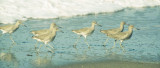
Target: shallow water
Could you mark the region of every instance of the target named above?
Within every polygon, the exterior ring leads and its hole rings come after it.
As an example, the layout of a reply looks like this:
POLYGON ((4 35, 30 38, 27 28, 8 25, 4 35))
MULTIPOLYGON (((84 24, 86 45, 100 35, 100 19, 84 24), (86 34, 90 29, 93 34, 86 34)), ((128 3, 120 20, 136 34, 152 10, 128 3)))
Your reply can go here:
MULTIPOLYGON (((31 19, 24 22, 24 24, 28 27, 20 26, 20 27, 17 31, 12 34, 12 36, 17 45, 13 45, 15 46, 9 50, 9 48, 12 44, 12 42, 9 38, 9 34, 2 35, 0 38, 0 68, 18 68, 16 67, 23 68, 30 68, 52 66, 61 66, 74 63, 77 62, 86 62, 88 61, 95 62, 103 60, 110 60, 131 61, 137 62, 156 63, 160 63, 160 45, 159 47, 160 41, 159 43, 160 37, 160 7, 149 7, 147 8, 142 8, 134 9, 130 8, 120 11, 112 13, 106 13, 94 15, 93 14, 84 16, 78 16, 70 18, 45 19, 31 19), (125 21, 127 24, 131 24, 140 29, 141 30, 132 30, 134 31, 131 39, 124 41, 122 45, 124 46, 126 52, 124 54, 123 52, 120 48, 119 43, 116 43, 116 48, 115 48, 111 50, 109 49, 113 46, 114 40, 115 39, 109 39, 109 41, 106 45, 106 47, 103 47, 103 43, 104 43, 107 37, 104 34, 100 33, 100 29, 109 29, 119 27, 119 25, 121 21, 125 21), (35 43, 36 45, 36 40, 32 39, 32 35, 29 31, 42 29, 49 28, 49 25, 53 22, 62 27, 61 30, 65 33, 59 32, 58 31, 56 37, 53 42, 49 43, 50 45, 54 46, 55 50, 54 49, 54 54, 50 53, 44 46, 41 48, 39 56, 38 54, 37 56, 34 47, 35 43), (70 30, 77 29, 79 29, 83 27, 87 27, 91 25, 92 20, 99 22, 97 23, 102 25, 102 27, 100 27, 96 26, 95 29, 94 33, 90 36, 87 37, 87 41, 88 41, 91 47, 89 50, 88 46, 85 44, 83 36, 81 37, 77 45, 77 49, 73 48, 73 45, 76 40, 78 36, 70 30)), ((129 26, 125 26, 125 32, 129 26)), ((44 44, 42 43, 38 43, 38 45, 44 44)))

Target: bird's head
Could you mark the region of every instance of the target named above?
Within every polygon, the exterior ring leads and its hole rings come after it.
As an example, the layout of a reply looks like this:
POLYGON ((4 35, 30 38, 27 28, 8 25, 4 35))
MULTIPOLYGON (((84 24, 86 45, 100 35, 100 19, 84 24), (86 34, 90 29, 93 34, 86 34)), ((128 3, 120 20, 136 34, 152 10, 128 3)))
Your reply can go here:
POLYGON ((18 24, 22 24, 22 20, 17 20, 16 24, 17 23, 18 24))
POLYGON ((63 27, 58 26, 53 22, 52 24, 51 22, 51 27, 56 28, 61 28, 63 27))
POLYGON ((28 26, 24 25, 22 20, 17 20, 16 25, 20 25, 20 24, 26 27, 28 26))
POLYGON ((94 22, 93 20, 92 25, 97 25, 101 27, 103 27, 95 21, 94 22))
POLYGON ((128 25, 128 26, 130 25, 125 22, 123 21, 122 20, 121 25, 128 25))
POLYGON ((132 25, 130 25, 129 28, 132 29, 135 27, 132 25))
POLYGON ((135 27, 132 25, 130 25, 129 28, 131 29, 140 30, 140 29, 135 27))
POLYGON ((52 23, 51 24, 52 27, 56 27, 56 25, 54 22, 52 23))
POLYGON ((105 31, 104 30, 100 30, 101 33, 105 33, 105 31))

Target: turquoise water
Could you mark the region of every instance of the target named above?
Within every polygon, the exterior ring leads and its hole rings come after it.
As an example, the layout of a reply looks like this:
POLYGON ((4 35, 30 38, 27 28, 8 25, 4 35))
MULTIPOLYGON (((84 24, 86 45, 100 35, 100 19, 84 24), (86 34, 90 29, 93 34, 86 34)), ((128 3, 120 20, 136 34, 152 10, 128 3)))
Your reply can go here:
MULTIPOLYGON (((92 14, 84 16, 77 16, 69 18, 44 19, 31 19, 24 22, 24 24, 28 27, 20 26, 20 27, 16 32, 12 34, 12 36, 14 40, 17 44, 10 51, 9 48, 12 44, 12 42, 9 38, 9 34, 2 35, 0 38, 0 49, 1 55, 4 54, 6 55, 5 58, 0 57, 0 68, 11 68, 15 67, 24 68, 30 68, 48 66, 52 65, 55 66, 64 65, 73 63, 78 62, 83 62, 90 61, 94 62, 104 60, 123 60, 127 61, 146 62, 151 62, 155 63, 160 62, 160 41, 159 43, 160 37, 160 8, 158 5, 158 7, 136 8, 138 9, 129 8, 116 12, 112 13, 92 14), (123 45, 126 51, 124 54, 120 48, 119 43, 116 44, 116 48, 115 48, 111 50, 109 49, 113 46, 114 40, 115 39, 109 39, 109 41, 106 46, 107 47, 103 47, 103 43, 104 43, 107 37, 104 34, 100 33, 101 28, 102 29, 109 29, 119 27, 119 25, 121 21, 125 21, 127 24, 131 24, 140 29, 141 30, 134 30, 132 37, 132 38, 123 42, 123 45), (54 54, 51 53, 43 46, 40 51, 40 53, 37 57, 34 47, 37 41, 33 39, 32 38, 33 35, 29 31, 42 29, 49 28, 49 25, 53 22, 62 27, 61 30, 65 33, 59 32, 58 31, 56 37, 53 42, 49 43, 50 45, 54 46, 55 50, 54 49, 54 54), (87 41, 88 41, 91 47, 89 50, 88 46, 85 44, 83 36, 81 37, 77 45, 77 49, 73 48, 73 45, 76 40, 78 36, 70 30, 77 29, 79 29, 83 27, 87 27, 91 25, 91 23, 93 20, 102 25, 102 27, 100 27, 96 26, 95 29, 94 33, 90 36, 87 37, 87 41)), ((129 26, 125 26, 125 32, 129 26)), ((38 43, 38 45, 44 44, 42 43, 38 43)))

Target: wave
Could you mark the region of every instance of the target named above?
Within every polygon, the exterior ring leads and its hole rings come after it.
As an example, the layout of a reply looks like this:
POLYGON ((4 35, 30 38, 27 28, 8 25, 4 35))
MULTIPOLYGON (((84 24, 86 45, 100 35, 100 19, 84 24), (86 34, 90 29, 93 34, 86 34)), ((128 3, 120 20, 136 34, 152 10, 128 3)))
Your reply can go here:
POLYGON ((45 19, 50 18, 65 17, 69 17, 79 15, 85 15, 91 13, 96 13, 109 12, 113 12, 121 10, 125 8, 131 7, 136 8, 150 6, 159 6, 160 4, 160 0, 0 0, 0 23, 8 24, 9 23, 15 23, 16 20, 27 20, 29 18, 41 18, 45 19))

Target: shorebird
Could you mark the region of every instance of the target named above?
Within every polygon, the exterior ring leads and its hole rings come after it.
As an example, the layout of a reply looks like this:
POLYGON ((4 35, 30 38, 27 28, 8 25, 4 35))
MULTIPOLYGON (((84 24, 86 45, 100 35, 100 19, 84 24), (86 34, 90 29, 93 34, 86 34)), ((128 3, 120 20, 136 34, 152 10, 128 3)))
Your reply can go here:
POLYGON ((13 39, 11 35, 12 33, 16 31, 19 27, 20 24, 22 24, 22 22, 23 21, 19 20, 15 23, 17 24, 8 25, 0 26, 0 30, 2 31, 2 34, 9 33, 10 35, 10 39, 11 39, 13 44, 16 44, 13 39))
MULTIPOLYGON (((49 32, 49 33, 37 36, 32 36, 33 39, 37 40, 37 42, 40 41, 38 42, 43 42, 44 43, 46 48, 48 48, 53 54, 54 52, 52 50, 47 47, 46 46, 47 43, 48 45, 49 46, 53 49, 55 49, 50 45, 48 43, 52 41, 53 41, 56 35, 56 31, 58 31, 58 27, 57 29, 56 25, 55 23, 52 27, 54 28, 50 31, 49 32)), ((39 49, 40 51, 40 49, 42 45, 40 45, 39 49)))
POLYGON ((115 46, 116 40, 120 40, 120 46, 123 50, 124 52, 124 49, 122 45, 122 42, 125 40, 127 40, 131 38, 133 31, 134 26, 132 25, 131 24, 128 28, 128 31, 123 32, 119 32, 115 34, 111 34, 108 36, 115 39, 114 48, 115 46))
POLYGON ((50 28, 49 29, 45 29, 32 31, 30 32, 34 35, 37 36, 49 33, 54 27, 54 26, 57 27, 59 26, 55 26, 57 25, 55 23, 51 23, 50 26, 50 28))
POLYGON ((88 46, 89 48, 90 46, 87 41, 86 39, 88 35, 91 35, 94 31, 94 29, 95 25, 102 26, 96 23, 98 22, 94 21, 93 21, 91 25, 91 27, 82 28, 82 29, 73 30, 71 31, 79 35, 79 38, 78 36, 76 43, 75 41, 74 47, 77 45, 78 41, 78 40, 82 35, 85 39, 85 42, 88 46))
MULTIPOLYGON (((109 36, 109 34, 115 34, 119 32, 122 32, 124 28, 124 25, 129 25, 127 24, 123 21, 120 23, 120 27, 119 28, 115 28, 106 30, 100 30, 100 32, 106 34, 106 36, 109 36)), ((105 41, 103 46, 105 46, 105 45, 109 39, 108 37, 106 40, 107 41, 105 41)))

